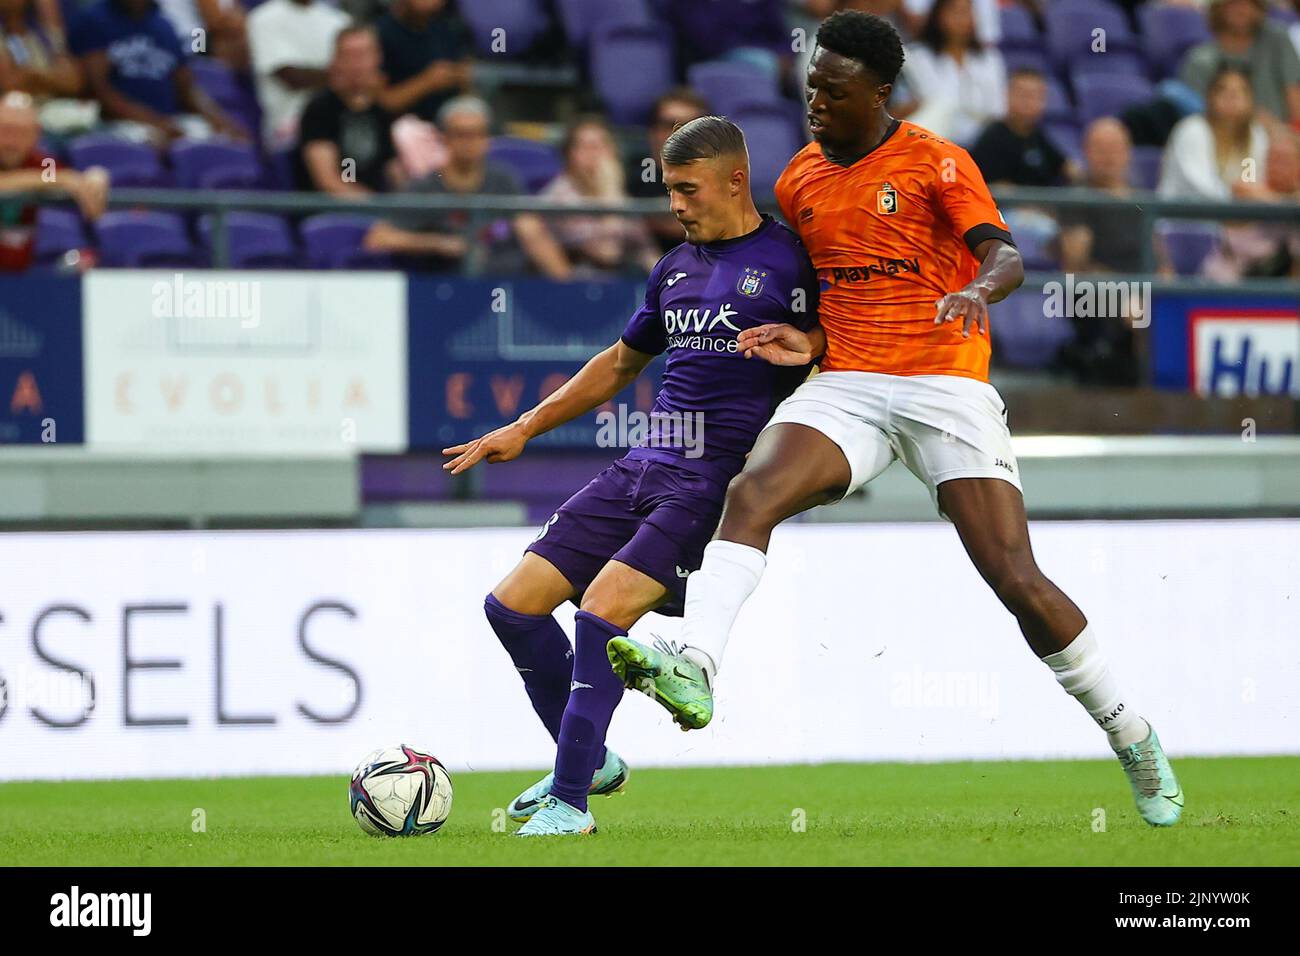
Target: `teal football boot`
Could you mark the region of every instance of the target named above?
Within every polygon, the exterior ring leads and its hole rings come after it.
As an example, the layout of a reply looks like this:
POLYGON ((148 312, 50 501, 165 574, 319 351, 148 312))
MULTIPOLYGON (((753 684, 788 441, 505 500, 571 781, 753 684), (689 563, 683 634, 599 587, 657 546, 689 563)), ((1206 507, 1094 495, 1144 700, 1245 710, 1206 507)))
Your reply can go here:
POLYGON ((1178 822, 1184 806, 1184 795, 1153 727, 1148 724, 1150 729, 1147 738, 1116 752, 1121 764, 1130 781, 1138 811, 1147 824, 1163 827, 1172 826, 1178 822))
MULTIPOLYGON (((604 764, 594 772, 590 792, 591 796, 610 796, 622 792, 630 775, 630 770, 621 757, 607 748, 604 764)), ((553 771, 524 791, 510 805, 506 813, 512 820, 522 823, 527 821, 534 815, 550 794, 554 778, 553 771)))
POLYGON ((596 833, 597 829, 593 815, 588 811, 581 811, 553 796, 547 796, 526 824, 514 834, 519 837, 572 835, 583 835, 596 833))
POLYGON ((639 691, 653 697, 666 708, 683 730, 698 729, 708 725, 713 715, 713 699, 707 673, 694 662, 682 654, 682 648, 656 637, 654 647, 647 647, 625 636, 612 638, 607 645, 607 652, 612 668, 628 688, 639 691))

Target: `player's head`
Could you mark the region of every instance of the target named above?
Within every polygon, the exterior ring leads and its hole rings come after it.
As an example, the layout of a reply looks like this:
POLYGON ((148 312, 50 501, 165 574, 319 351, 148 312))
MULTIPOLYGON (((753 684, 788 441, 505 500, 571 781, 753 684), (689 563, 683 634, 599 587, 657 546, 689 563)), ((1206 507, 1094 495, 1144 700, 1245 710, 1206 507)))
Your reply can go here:
POLYGON ((809 64, 806 93, 810 128, 814 138, 824 146, 849 146, 859 141, 871 116, 882 111, 905 58, 899 34, 888 21, 871 14, 853 11, 841 11, 824 20, 817 33, 815 50, 809 64))
POLYGON ((748 153, 743 133, 733 122, 719 116, 703 116, 682 125, 668 137, 661 152, 664 182, 669 195, 671 210, 686 232, 687 242, 706 243, 725 237, 734 225, 738 213, 751 206, 748 153))

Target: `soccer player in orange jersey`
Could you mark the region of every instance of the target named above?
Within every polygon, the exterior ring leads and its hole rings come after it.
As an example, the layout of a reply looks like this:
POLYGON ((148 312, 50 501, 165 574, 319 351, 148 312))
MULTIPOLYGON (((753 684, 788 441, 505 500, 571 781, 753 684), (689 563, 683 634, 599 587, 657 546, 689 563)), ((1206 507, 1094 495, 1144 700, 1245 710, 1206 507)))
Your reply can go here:
POLYGON ((820 328, 809 334, 787 325, 769 325, 739 334, 746 355, 798 365, 822 354, 821 369, 780 405, 759 438, 742 472, 730 482, 718 532, 688 584, 680 652, 656 653, 624 637, 609 644, 610 661, 629 684, 655 683, 656 696, 685 728, 702 726, 712 716, 712 685, 729 633, 741 606, 760 581, 771 530, 787 517, 845 497, 876 477, 897 457, 927 485, 941 513, 951 520, 972 562, 1017 622, 1030 647, 1103 729, 1129 777, 1140 814, 1152 825, 1173 825, 1180 816, 1184 797, 1156 735, 1114 678, 1081 610, 1037 567, 1031 548, 1023 499, 1003 401, 989 382, 988 304, 1005 298, 1023 282, 1023 262, 980 173, 965 150, 915 125, 892 118, 885 108, 904 58, 899 36, 885 20, 863 13, 841 11, 822 23, 807 77, 808 118, 814 141, 793 157, 775 188, 784 216, 802 238, 820 278, 820 328))

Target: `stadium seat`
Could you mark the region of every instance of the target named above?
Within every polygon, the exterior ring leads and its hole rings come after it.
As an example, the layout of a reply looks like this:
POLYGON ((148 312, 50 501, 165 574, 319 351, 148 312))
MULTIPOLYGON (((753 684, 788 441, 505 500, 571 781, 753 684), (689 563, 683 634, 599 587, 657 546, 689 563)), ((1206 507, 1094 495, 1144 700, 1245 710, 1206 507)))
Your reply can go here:
MULTIPOLYGON (((269 268, 293 268, 301 265, 290 225, 282 217, 267 213, 234 211, 225 214, 225 224, 229 254, 228 267, 244 269, 269 268)), ((212 215, 202 215, 198 222, 198 230, 204 247, 210 255, 212 250, 212 215)))
POLYGON ((1074 106, 1064 85, 1054 75, 1046 75, 1047 95, 1047 102, 1044 117, 1044 122, 1073 122, 1075 113, 1074 106))
POLYGON ((1129 107, 1150 101, 1155 95, 1151 83, 1142 77, 1104 74, 1082 74, 1073 78, 1077 104, 1076 115, 1081 126, 1085 127, 1094 120, 1102 116, 1117 116, 1129 107))
POLYGON ((165 266, 192 266, 203 264, 188 236, 184 221, 180 215, 167 212, 131 210, 107 212, 94 224, 100 252, 100 264, 109 267, 143 268, 165 266))
POLYGON ((87 248, 91 245, 79 213, 72 209, 45 206, 38 209, 36 220, 36 233, 33 252, 34 263, 39 266, 47 266, 55 263, 70 250, 87 248))
POLYGON ((373 221, 370 217, 338 213, 325 213, 309 217, 301 223, 299 230, 308 263, 312 268, 327 269, 368 268, 381 268, 392 264, 389 256, 367 252, 362 247, 362 242, 373 221))
POLYGON ((473 0, 458 5, 459 14, 469 28, 479 52, 485 56, 510 59, 518 58, 529 52, 539 38, 551 28, 552 22, 547 5, 541 0, 473 0))
POLYGON ((1137 188, 1154 190, 1159 180, 1163 155, 1163 148, 1156 146, 1135 146, 1132 151, 1132 170, 1131 185, 1137 188))
POLYGON ((79 170, 94 166, 101 166, 108 170, 113 186, 154 187, 170 185, 170 178, 163 165, 158 151, 151 146, 131 142, 115 136, 91 133, 78 137, 69 144, 68 153, 73 166, 79 170))
POLYGON ((752 65, 734 61, 707 61, 690 66, 687 73, 687 84, 705 99, 713 113, 729 116, 748 106, 764 106, 782 102, 776 77, 752 65))
POLYGON ((999 44, 1005 54, 1007 50, 1041 49, 1043 40, 1032 15, 1027 8, 1019 5, 1004 5, 999 12, 1001 27, 1001 36, 999 44))
POLYGON ((231 142, 179 140, 170 148, 170 158, 177 185, 189 189, 258 188, 263 182, 262 170, 254 149, 249 145, 231 142))
POLYGON ((1199 274, 1206 259, 1219 243, 1219 227, 1216 223, 1162 220, 1156 223, 1155 234, 1158 242, 1162 243, 1165 251, 1176 272, 1182 276, 1194 276, 1199 274))
POLYGON ((1019 70, 1033 70, 1051 79, 1052 73, 1046 54, 1040 49, 1024 49, 1012 48, 1001 51, 1007 74, 1009 75, 1019 70))
POLYGON ((1043 131, 1047 138, 1063 153, 1069 158, 1078 162, 1082 160, 1082 136, 1080 128, 1074 123, 1069 121, 1052 121, 1043 124, 1043 131))
POLYGON ((671 40, 661 27, 649 25, 616 24, 603 26, 594 32, 590 58, 590 70, 593 84, 613 123, 645 123, 656 99, 674 85, 673 49, 671 40))
POLYGON ((510 168, 530 193, 537 193, 561 171, 563 162, 558 150, 547 144, 517 137, 502 136, 492 139, 488 152, 489 161, 499 163, 510 168))
POLYGON ((1114 51, 1103 55, 1099 54, 1088 57, 1079 57, 1071 64, 1070 73, 1072 83, 1080 76, 1101 74, 1119 76, 1131 76, 1145 79, 1147 75, 1147 64, 1138 54, 1128 51, 1114 51))
POLYGON ((802 133, 789 110, 783 104, 764 107, 752 106, 738 111, 731 118, 745 134, 751 162, 751 177, 754 191, 759 197, 770 193, 789 160, 804 144, 802 133))
POLYGON ((1061 316, 1048 316, 1044 308, 1043 297, 1034 290, 1026 290, 1014 294, 1004 301, 989 306, 991 338, 998 363, 1016 368, 1037 369, 1050 366, 1061 347, 1074 337, 1074 330, 1068 318, 1061 316))
POLYGON ((1153 77, 1158 79, 1175 74, 1184 54, 1194 45, 1209 40, 1211 35, 1204 14, 1199 10, 1189 7, 1158 3, 1148 3, 1138 8, 1137 14, 1142 33, 1144 51, 1151 65, 1153 77))
POLYGON ((645 0, 618 0, 612 3, 608 0, 555 0, 559 20, 570 46, 579 51, 585 51, 594 31, 603 26, 614 23, 626 23, 644 25, 654 23, 654 18, 645 0))
POLYGON ((1133 52, 1137 50, 1137 43, 1124 12, 1106 0, 1056 0, 1044 10, 1047 48, 1061 73, 1069 73, 1080 59, 1103 58, 1110 53, 1124 51, 1133 52), (1094 33, 1098 30, 1104 30, 1105 53, 1094 52, 1094 33))

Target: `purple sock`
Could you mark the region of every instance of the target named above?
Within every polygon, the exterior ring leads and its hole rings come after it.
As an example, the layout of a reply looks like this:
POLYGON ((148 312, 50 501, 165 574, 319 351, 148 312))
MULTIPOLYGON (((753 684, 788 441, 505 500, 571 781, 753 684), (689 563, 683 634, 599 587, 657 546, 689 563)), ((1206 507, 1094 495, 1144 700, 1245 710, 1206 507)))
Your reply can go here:
POLYGON ((573 651, 563 629, 552 615, 529 615, 510 610, 489 592, 484 603, 484 610, 490 624, 514 663, 522 679, 533 707, 553 739, 558 739, 562 718, 569 696, 573 670, 573 651))
POLYGON ((573 685, 560 727, 552 795, 585 812, 592 776, 604 759, 604 740, 612 716, 623 695, 623 683, 613 672, 606 651, 608 641, 627 632, 593 614, 579 610, 576 616, 576 629, 573 685))

